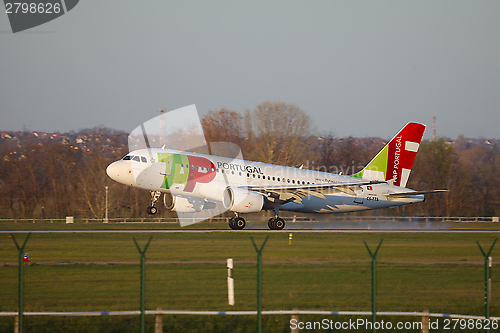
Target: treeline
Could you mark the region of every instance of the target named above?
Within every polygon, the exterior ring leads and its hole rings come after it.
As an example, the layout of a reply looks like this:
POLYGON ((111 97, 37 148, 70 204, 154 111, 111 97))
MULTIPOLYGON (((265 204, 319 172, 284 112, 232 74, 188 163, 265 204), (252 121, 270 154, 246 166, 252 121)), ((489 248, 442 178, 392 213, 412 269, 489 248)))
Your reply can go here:
MULTIPOLYGON (((108 165, 128 153, 127 133, 100 127, 62 134, 33 133, 27 132, 3 133, 0 142, 0 218, 63 218, 68 215, 83 218, 103 218, 105 209, 105 193, 108 186, 109 217, 144 217, 151 200, 148 191, 124 186, 109 179, 105 171, 108 165)), ((252 110, 246 110, 243 114, 225 109, 208 112, 201 120, 207 142, 231 142, 239 146, 245 159, 283 165, 294 166, 334 173, 353 174, 365 166, 388 141, 378 138, 337 138, 332 135, 317 135, 312 127, 310 117, 296 105, 279 102, 265 101, 252 110)), ((453 142, 442 138, 422 142, 407 187, 419 190, 448 189, 449 193, 430 195, 424 203, 392 209, 366 212, 365 214, 392 215, 449 216, 500 216, 500 145, 499 141, 467 140, 461 136, 453 142)), ((159 216, 176 216, 164 209, 159 209, 159 216)))
POLYGON ((147 201, 140 198, 149 196, 147 192, 117 184, 106 175, 105 169, 111 162, 120 158, 128 152, 127 141, 127 134, 102 127, 97 127, 78 132, 52 135, 46 135, 38 133, 20 132, 8 134, 1 140, 0 147, 0 218, 62 218, 69 216, 92 218, 103 218, 105 207, 105 187, 108 186, 110 212, 116 215, 133 216, 139 213, 139 206, 147 201))

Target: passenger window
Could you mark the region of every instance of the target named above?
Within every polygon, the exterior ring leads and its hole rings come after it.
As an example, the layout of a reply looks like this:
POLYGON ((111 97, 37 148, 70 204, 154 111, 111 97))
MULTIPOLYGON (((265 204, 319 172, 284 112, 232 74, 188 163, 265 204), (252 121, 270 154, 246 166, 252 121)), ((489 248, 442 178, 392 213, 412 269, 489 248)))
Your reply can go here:
POLYGON ((240 171, 239 174, 240 177, 242 175, 240 171))
POLYGON ((248 173, 247 172, 247 177, 250 178, 250 174, 248 173))
POLYGON ((273 177, 272 180, 275 181, 275 177, 273 177))
POLYGON ((290 183, 290 179, 287 179, 287 182, 290 183))
POLYGON ((292 183, 295 184, 295 180, 292 180, 292 183))
POLYGON ((280 181, 280 178, 278 176, 277 181, 280 181))
POLYGON ((253 178, 255 178, 255 174, 253 174, 253 178))

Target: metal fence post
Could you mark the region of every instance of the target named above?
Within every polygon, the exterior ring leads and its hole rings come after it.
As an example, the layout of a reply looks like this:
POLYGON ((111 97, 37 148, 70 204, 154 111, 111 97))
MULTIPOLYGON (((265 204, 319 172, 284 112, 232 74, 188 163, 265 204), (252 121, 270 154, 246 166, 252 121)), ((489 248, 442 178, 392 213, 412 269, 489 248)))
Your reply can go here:
POLYGON ((11 232, 11 236, 18 250, 19 269, 18 270, 18 314, 18 333, 22 333, 23 327, 23 291, 24 293, 23 286, 23 269, 24 265, 23 260, 23 256, 24 248, 31 234, 31 231, 26 238, 22 246, 20 247, 17 242, 13 234, 11 232))
POLYGON ((145 250, 141 250, 137 242, 134 237, 133 239, 141 257, 141 280, 140 301, 140 332, 143 333, 145 332, 145 254, 149 245, 150 242, 153 236, 151 236, 148 241, 144 249, 145 250))
POLYGON ((371 269, 372 271, 372 332, 376 331, 375 327, 376 319, 376 256, 379 249, 383 241, 383 239, 382 238, 379 244, 374 253, 371 252, 366 242, 364 240, 364 243, 372 259, 371 269))
MULTIPOLYGON (((497 238, 496 237, 491 247, 488 252, 486 254, 480 245, 479 242, 475 242, 477 243, 480 250, 484 257, 485 263, 484 265, 485 269, 485 318, 489 320, 490 314, 491 289, 491 257, 489 257, 497 240, 497 238)), ((489 329, 486 329, 485 332, 489 332, 489 329)))
POLYGON ((254 241, 253 237, 250 237, 252 241, 254 247, 257 253, 257 333, 261 333, 262 331, 261 315, 262 309, 262 304, 261 300, 262 296, 262 278, 261 259, 262 251, 269 237, 269 235, 268 234, 262 245, 259 250, 257 247, 254 241))

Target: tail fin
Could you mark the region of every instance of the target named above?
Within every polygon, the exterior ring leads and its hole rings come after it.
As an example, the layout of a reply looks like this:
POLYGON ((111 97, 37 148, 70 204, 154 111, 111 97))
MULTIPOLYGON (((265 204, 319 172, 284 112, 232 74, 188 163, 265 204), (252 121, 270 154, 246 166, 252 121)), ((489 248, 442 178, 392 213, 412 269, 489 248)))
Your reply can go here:
POLYGON ((417 123, 410 122, 403 127, 392 139, 368 164, 363 170, 353 175, 355 177, 370 180, 389 181, 393 181, 395 186, 405 187, 419 147, 425 129, 425 125, 417 123))

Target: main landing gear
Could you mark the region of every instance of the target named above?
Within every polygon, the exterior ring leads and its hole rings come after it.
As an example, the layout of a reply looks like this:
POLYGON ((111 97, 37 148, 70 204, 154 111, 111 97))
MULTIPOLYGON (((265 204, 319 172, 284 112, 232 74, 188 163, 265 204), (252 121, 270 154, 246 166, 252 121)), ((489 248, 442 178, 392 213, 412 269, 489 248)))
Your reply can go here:
POLYGON ((274 208, 274 210, 275 216, 270 219, 269 218, 268 225, 269 229, 274 230, 282 230, 285 226, 285 221, 281 218, 279 216, 279 207, 277 204, 274 208))
POLYGON ((276 216, 269 219, 268 224, 269 229, 274 230, 282 230, 285 226, 285 222, 283 219, 276 215, 276 216))
POLYGON ((147 209, 147 213, 151 215, 155 215, 157 213, 157 209, 155 206, 156 202, 158 201, 161 196, 162 193, 159 191, 151 191, 151 202, 152 200, 151 207, 150 205, 147 209))
POLYGON ((229 219, 229 227, 234 230, 241 230, 245 228, 246 224, 245 220, 236 213, 235 212, 235 216, 229 219))

